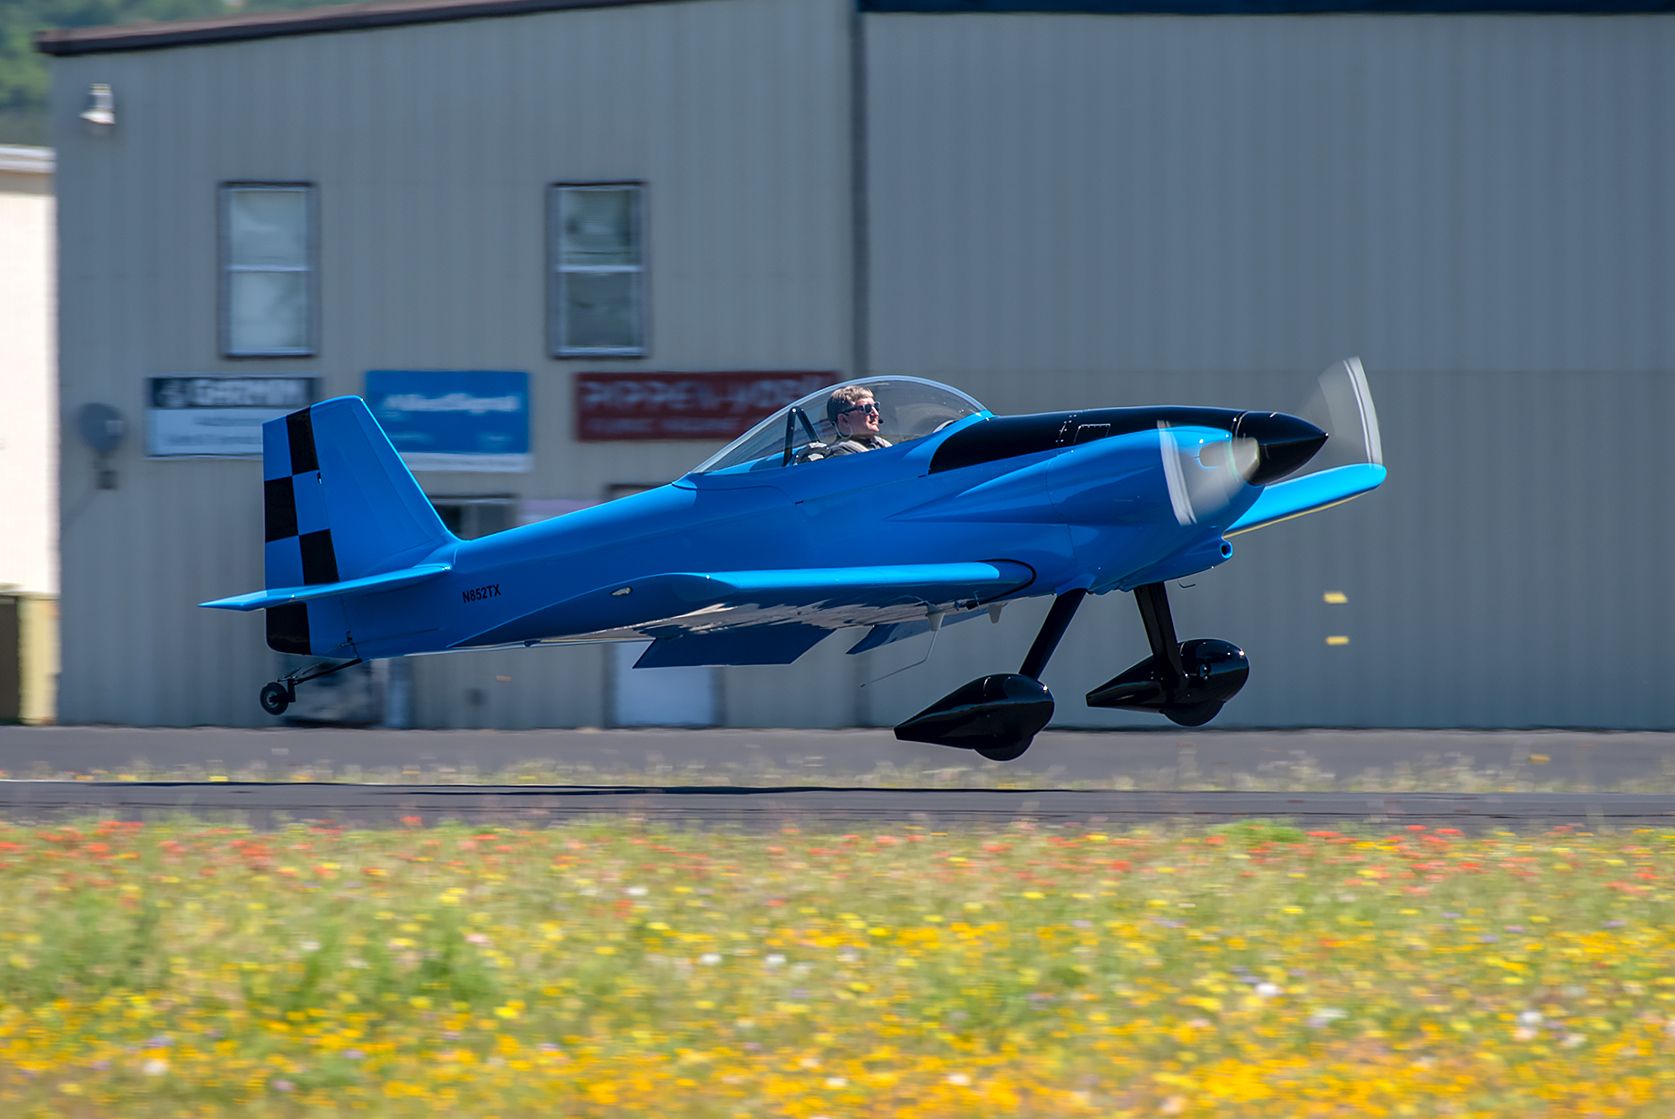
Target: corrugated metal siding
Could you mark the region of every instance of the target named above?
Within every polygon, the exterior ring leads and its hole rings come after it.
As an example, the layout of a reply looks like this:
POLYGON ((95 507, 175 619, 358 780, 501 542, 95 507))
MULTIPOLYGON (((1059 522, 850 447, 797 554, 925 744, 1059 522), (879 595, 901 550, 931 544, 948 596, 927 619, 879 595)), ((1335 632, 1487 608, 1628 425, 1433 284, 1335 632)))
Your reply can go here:
MULTIPOLYGON (((492 368, 530 371, 536 468, 532 475, 423 475, 432 495, 506 493, 519 497, 600 499, 610 484, 665 482, 712 451, 708 444, 573 444, 571 369, 846 369, 850 358, 846 5, 712 0, 54 60, 54 134, 60 158, 64 408, 107 400, 131 418, 134 433, 115 461, 122 488, 95 492, 90 454, 70 443, 63 464, 65 665, 61 715, 66 721, 257 723, 256 689, 276 672, 259 620, 197 610, 196 601, 261 585, 258 464, 143 460, 143 378, 164 372, 318 372, 326 394, 359 391, 368 368, 492 368), (556 362, 546 354, 546 188, 552 181, 639 180, 647 184, 652 335, 647 359, 556 362), (319 185, 321 318, 317 358, 279 361, 221 359, 217 347, 216 188, 221 181, 273 179, 319 185), (75 116, 92 81, 112 84, 120 123, 107 136, 89 136, 75 116)), ((602 721, 605 662, 599 650, 567 650, 526 657, 428 658, 414 665, 420 723, 521 726, 602 721)))
POLYGON ((867 22, 875 363, 989 376, 1006 393, 1013 369, 1098 370, 1290 369, 1320 353, 1363 351, 1390 369, 1665 369, 1671 349, 1667 145, 1661 139, 1675 95, 1667 60, 1675 40, 1675 19, 1383 18, 1168 19, 1062 16, 878 17, 867 22))
MULTIPOLYGON (((1671 273, 1675 171, 1665 133, 1675 114, 1675 21, 1667 18, 1332 18, 878 17, 867 24, 873 366, 953 380, 1001 411, 1157 401, 1291 407, 1331 359, 1362 354, 1379 404, 1391 479, 1381 491, 1342 509, 1237 539, 1235 560, 1172 595, 1182 633, 1242 641, 1253 658, 1252 682, 1216 725, 1675 725, 1675 695, 1655 644, 1675 619, 1662 431, 1675 396, 1671 273), (1347 592, 1348 606, 1325 606, 1323 590, 1347 592)), ((1146 652, 1131 601, 1115 596, 1084 608, 1049 672, 1064 724, 1119 725, 1138 721, 1084 711, 1077 697, 1146 652)), ((887 722, 976 672, 1011 667, 1018 650, 945 653, 950 662, 880 685, 868 711, 887 722)), ((944 645, 984 646, 974 633, 953 630, 944 645)))

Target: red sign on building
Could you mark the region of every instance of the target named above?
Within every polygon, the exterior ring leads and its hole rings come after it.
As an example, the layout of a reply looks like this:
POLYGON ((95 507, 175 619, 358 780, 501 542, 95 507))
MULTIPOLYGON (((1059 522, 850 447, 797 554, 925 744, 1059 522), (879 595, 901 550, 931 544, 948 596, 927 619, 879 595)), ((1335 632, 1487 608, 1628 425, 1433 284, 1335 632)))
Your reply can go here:
POLYGON ((732 439, 785 405, 840 379, 830 371, 587 373, 575 374, 576 438, 581 441, 660 440, 722 441, 732 439))

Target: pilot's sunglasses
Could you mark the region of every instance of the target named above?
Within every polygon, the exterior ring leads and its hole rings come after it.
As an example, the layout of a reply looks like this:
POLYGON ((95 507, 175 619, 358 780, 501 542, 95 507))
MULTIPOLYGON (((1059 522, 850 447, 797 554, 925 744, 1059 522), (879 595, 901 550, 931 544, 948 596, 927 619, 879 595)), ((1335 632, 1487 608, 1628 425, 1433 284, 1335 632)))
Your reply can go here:
POLYGON ((854 411, 864 411, 873 415, 877 415, 881 414, 879 409, 876 403, 869 402, 861 405, 852 406, 843 410, 841 414, 847 414, 854 411))

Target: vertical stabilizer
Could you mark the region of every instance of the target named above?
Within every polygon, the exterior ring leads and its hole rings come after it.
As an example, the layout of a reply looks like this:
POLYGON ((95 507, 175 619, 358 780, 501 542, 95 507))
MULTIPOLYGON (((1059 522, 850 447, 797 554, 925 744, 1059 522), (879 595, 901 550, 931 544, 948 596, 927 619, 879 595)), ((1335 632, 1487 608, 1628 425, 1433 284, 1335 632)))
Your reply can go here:
MULTIPOLYGON (((408 567, 454 540, 361 398, 348 395, 325 401, 263 424, 265 587, 272 588, 328 584, 408 567)), ((273 607, 267 613, 269 646, 282 652, 346 655, 348 638, 343 604, 332 600, 273 607)))

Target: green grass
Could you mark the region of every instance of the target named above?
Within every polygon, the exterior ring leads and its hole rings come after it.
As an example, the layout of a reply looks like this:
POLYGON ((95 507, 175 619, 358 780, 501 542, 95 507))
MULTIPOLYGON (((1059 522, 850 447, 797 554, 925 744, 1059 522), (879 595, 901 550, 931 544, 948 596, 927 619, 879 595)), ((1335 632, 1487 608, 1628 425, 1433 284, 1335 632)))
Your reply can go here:
POLYGON ((1664 1115, 1675 1092, 1675 831, 1472 836, 1421 827, 1347 835, 1268 822, 1104 834, 1036 828, 747 835, 609 821, 544 829, 280 829, 104 823, 0 831, 0 1113, 9 1116, 569 1116, 1664 1115))

